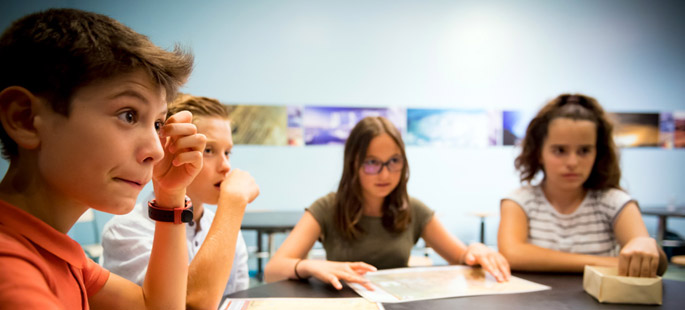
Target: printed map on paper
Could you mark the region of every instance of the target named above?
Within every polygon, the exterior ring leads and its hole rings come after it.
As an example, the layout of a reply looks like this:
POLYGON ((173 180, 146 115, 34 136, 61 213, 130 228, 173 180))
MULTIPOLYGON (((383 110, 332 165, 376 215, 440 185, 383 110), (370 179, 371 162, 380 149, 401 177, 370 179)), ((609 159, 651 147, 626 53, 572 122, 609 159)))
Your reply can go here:
POLYGON ((465 266, 443 266, 439 267, 405 268, 390 269, 367 273, 365 277, 370 281, 374 291, 370 291, 355 283, 348 283, 357 293, 373 302, 387 302, 392 303, 431 299, 481 295, 523 293, 550 289, 550 287, 512 276, 508 282, 499 283, 490 275, 485 273, 482 269, 465 266))
POLYGON ((229 299, 225 300, 219 309, 222 310, 261 310, 265 309, 294 310, 319 310, 323 309, 330 310, 346 310, 350 309, 371 310, 383 310, 383 305, 373 302, 371 302, 363 298, 255 298, 253 299, 229 299))

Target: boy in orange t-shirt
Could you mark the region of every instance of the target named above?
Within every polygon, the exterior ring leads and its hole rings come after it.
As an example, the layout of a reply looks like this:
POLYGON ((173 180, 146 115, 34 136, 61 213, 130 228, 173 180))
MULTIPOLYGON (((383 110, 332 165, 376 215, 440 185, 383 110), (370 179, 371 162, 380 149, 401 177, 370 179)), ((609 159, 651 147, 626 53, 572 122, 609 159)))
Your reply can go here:
POLYGON ((192 67, 192 56, 178 49, 173 52, 164 51, 133 30, 106 16, 72 9, 54 9, 29 15, 14 22, 0 37, 0 111, 2 153, 11 163, 0 187, 0 306, 15 309, 131 309, 135 308, 184 309, 188 264, 184 222, 192 218, 192 207, 185 197, 185 189, 201 169, 205 139, 191 122, 192 115, 185 110, 166 119, 167 102, 189 75, 192 67), (65 234, 88 208, 116 214, 127 213, 132 209, 140 190, 152 179, 157 200, 149 203, 157 221, 154 242, 146 279, 142 287, 109 272, 85 257, 84 251, 65 234))

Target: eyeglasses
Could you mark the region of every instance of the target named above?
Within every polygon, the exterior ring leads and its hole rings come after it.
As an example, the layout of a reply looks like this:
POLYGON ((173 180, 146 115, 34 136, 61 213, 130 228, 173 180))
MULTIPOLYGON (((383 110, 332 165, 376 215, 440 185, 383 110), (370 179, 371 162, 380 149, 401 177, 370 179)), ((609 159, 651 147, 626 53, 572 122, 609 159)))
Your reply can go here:
POLYGON ((401 171, 404 166, 404 160, 402 156, 396 156, 391 158, 387 162, 382 162, 376 159, 368 159, 364 161, 362 165, 364 173, 368 175, 373 175, 381 173, 383 167, 387 166, 388 172, 397 172, 401 171))

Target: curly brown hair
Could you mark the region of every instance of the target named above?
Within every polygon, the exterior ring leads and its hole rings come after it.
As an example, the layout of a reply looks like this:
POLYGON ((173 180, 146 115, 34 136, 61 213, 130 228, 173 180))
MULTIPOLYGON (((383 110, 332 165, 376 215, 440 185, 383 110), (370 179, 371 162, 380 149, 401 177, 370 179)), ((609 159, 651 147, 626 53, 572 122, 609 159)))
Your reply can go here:
MULTIPOLYGON (((173 99, 177 90, 186 80, 192 70, 193 62, 192 54, 183 50, 178 46, 172 51, 167 51, 155 45, 145 36, 109 17, 99 14, 73 9, 51 9, 22 17, 10 25, 0 37, 0 91, 12 86, 20 86, 48 102, 54 111, 65 116, 69 116, 71 98, 77 90, 87 85, 141 69, 145 71, 155 85, 166 90, 167 102, 173 99)), ((5 158, 9 159, 18 155, 17 145, 2 128, 0 134, 3 148, 2 153, 5 158)))
POLYGON ((407 186, 409 175, 409 170, 403 141, 400 133, 390 121, 382 117, 365 117, 353 128, 345 144, 343 172, 335 198, 335 211, 337 227, 347 240, 355 240, 362 236, 364 232, 358 224, 363 214, 363 197, 359 174, 361 166, 366 156, 369 145, 372 139, 384 133, 388 134, 395 142, 400 150, 405 163, 402 169, 400 182, 392 192, 384 199, 382 209, 382 223, 386 230, 393 232, 400 232, 406 229, 411 220, 409 209, 407 186))
POLYGON ((547 137, 549 124, 556 118, 568 118, 574 120, 587 120, 593 122, 597 127, 596 158, 589 177, 583 184, 583 188, 601 190, 612 188, 619 188, 621 173, 619 165, 618 152, 612 136, 613 126, 604 110, 595 98, 579 94, 562 94, 546 104, 529 123, 524 137, 521 144, 522 151, 515 161, 515 167, 520 173, 521 182, 531 183, 537 173, 545 170, 540 161, 543 144, 547 137))

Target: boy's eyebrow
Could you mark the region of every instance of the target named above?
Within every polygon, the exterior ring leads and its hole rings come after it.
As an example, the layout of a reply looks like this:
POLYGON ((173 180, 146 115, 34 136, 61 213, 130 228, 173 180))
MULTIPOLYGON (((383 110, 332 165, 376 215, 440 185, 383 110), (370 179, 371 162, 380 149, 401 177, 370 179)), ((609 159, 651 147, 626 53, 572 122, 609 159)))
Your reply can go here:
POLYGON ((134 90, 130 89, 126 89, 111 96, 110 99, 116 99, 122 97, 132 97, 136 98, 146 104, 149 104, 148 100, 141 94, 138 92, 134 90))
MULTIPOLYGON (((110 97, 110 99, 115 99, 123 97, 132 97, 137 99, 143 103, 147 105, 149 105, 149 101, 142 94, 135 90, 131 89, 126 89, 122 91, 115 94, 110 97)), ((164 117, 166 120, 166 116, 168 111, 168 110, 165 106, 164 110, 159 113, 159 115, 164 115, 163 119, 164 117)))
MULTIPOLYGON (((208 144, 212 144, 217 143, 217 140, 211 139, 207 139, 206 142, 207 146, 208 144)), ((234 146, 234 142, 233 144, 232 142, 228 144, 229 148, 230 148, 234 146)))

